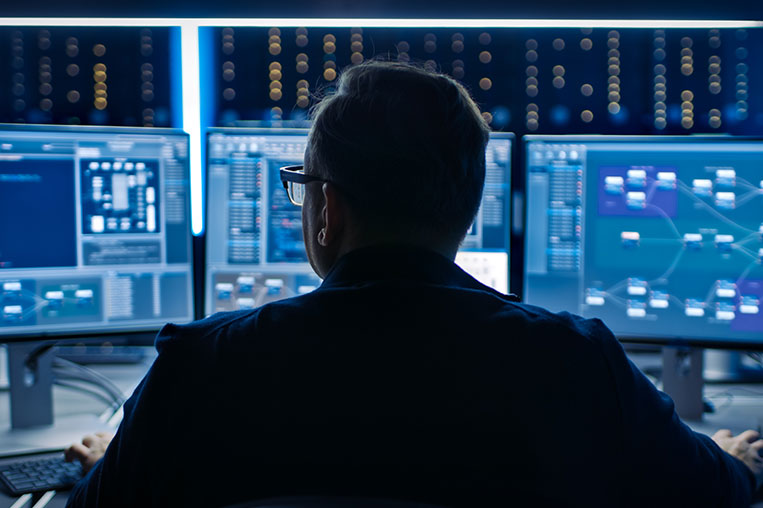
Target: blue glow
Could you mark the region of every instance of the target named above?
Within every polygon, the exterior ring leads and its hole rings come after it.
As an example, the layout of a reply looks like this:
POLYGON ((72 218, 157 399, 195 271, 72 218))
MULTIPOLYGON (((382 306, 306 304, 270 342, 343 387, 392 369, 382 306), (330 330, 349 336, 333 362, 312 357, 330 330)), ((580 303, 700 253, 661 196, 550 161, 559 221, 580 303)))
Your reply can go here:
MULTIPOLYGON (((203 136, 214 123, 214 100, 201 100, 201 98, 212 98, 216 93, 214 79, 216 64, 213 48, 215 47, 213 38, 215 29, 201 27, 198 32, 199 42, 199 65, 200 131, 203 136)), ((199 229, 194 228, 194 235, 200 235, 205 230, 204 217, 204 211, 206 204, 206 167, 204 167, 200 180, 200 192, 197 200, 192 201, 192 210, 197 210, 201 217, 199 229)), ((202 137, 200 152, 202 164, 206 166, 206 143, 202 137)))
MULTIPOLYGON (((170 125, 174 128, 183 128, 183 94, 182 71, 182 48, 181 29, 178 27, 171 27, 169 36, 170 56, 169 62, 170 66, 170 101, 172 116, 170 125)), ((155 114, 160 113, 156 110, 155 114)), ((157 117, 157 125, 159 120, 157 117)))

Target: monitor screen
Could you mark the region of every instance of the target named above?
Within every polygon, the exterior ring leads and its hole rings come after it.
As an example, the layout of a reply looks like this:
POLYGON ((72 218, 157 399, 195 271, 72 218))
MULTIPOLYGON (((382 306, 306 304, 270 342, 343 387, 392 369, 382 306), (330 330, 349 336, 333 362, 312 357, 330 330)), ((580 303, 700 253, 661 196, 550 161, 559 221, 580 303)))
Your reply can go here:
MULTIPOLYGON (((208 134, 205 303, 205 313, 256 307, 272 301, 309 292, 321 283, 309 265, 302 238, 301 209, 291 204, 282 186, 279 175, 280 166, 302 164, 308 133, 307 129, 284 129, 230 128, 210 130, 208 134)), ((512 134, 497 133, 491 136, 486 156, 487 170, 485 190, 478 218, 468 232, 457 258, 458 263, 477 278, 503 292, 508 292, 509 256, 509 186, 512 134)))
POLYGON ((680 341, 750 345, 763 343, 763 265, 763 141, 729 137, 527 136, 526 141, 527 197, 524 299, 528 303, 602 319, 619 337, 667 342, 680 341))
POLYGON ((1 125, 0 130, 0 316, 0 339, 56 334, 99 333, 155 330, 168 321, 187 322, 193 319, 188 148, 188 137, 183 132, 166 129, 33 126, 1 125))

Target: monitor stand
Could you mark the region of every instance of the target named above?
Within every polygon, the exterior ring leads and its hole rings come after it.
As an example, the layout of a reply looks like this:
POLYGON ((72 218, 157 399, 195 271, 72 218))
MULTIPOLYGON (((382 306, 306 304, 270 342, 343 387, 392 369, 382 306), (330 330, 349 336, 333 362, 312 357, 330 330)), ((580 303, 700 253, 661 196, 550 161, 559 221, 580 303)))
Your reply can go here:
POLYGON ((704 413, 703 392, 703 349, 673 346, 665 346, 662 353, 663 365, 663 391, 673 399, 677 413, 682 419, 692 421, 701 421, 704 413))
POLYGON ((46 342, 7 343, 10 408, 10 428, 0 429, 0 456, 14 453, 61 449, 72 442, 78 441, 87 433, 112 429, 108 423, 91 414, 60 417, 54 424, 52 385, 53 387, 53 349, 39 351, 45 346, 46 342))
POLYGON ((706 350, 705 354, 704 379, 709 382, 721 382, 754 383, 763 382, 763 368, 745 365, 744 360, 745 353, 737 351, 706 350))

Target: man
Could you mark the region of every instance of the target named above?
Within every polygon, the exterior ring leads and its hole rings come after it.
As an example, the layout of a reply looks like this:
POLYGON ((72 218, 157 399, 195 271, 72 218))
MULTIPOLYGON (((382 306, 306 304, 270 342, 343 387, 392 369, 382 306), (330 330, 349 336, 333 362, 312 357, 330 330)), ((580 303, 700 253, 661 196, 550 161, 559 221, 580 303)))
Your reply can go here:
POLYGON ((254 499, 284 496, 356 496, 397 499, 466 507, 501 506, 746 506, 763 479, 762 442, 752 430, 736 437, 725 431, 711 439, 693 432, 678 419, 671 403, 627 359, 621 346, 601 322, 524 305, 477 282, 453 263, 454 256, 477 211, 483 187, 488 129, 468 94, 452 79, 405 65, 375 62, 347 69, 336 92, 317 107, 303 170, 282 169, 291 200, 302 205, 304 239, 311 266, 325 280, 315 292, 248 311, 219 314, 185 326, 167 325, 157 338, 158 359, 126 405, 123 423, 103 455, 108 436, 90 437, 67 452, 92 469, 71 494, 69 506, 214 506, 254 499))

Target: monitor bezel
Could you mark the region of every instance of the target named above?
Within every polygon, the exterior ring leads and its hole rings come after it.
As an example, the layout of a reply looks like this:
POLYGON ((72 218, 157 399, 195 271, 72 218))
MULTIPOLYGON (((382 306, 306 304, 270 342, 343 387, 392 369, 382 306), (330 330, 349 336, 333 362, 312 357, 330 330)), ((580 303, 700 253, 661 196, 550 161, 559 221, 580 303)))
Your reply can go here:
MULTIPOLYGON (((158 326, 154 324, 117 327, 111 327, 103 329, 91 328, 84 330, 66 330, 46 332, 21 330, 17 333, 0 334, 0 344, 9 343, 50 341, 65 343, 104 341, 142 345, 149 345, 153 343, 154 338, 164 325, 158 326)), ((18 124, 0 123, 0 133, 9 131, 69 133, 106 134, 169 136, 181 136, 185 138, 190 149, 190 136, 183 129, 158 127, 74 125, 18 124)), ((191 208, 190 187, 190 150, 189 155, 185 160, 184 169, 188 177, 189 195, 187 210, 189 227, 188 232, 189 264, 192 280, 196 261, 194 254, 192 233, 190 227, 191 208)), ((191 285, 191 308, 192 320, 197 318, 195 311, 196 303, 196 295, 193 279, 191 285)))
MULTIPOLYGON (((529 175, 528 157, 529 143, 538 141, 559 142, 579 142, 583 143, 616 141, 629 142, 661 142, 670 143, 680 141, 693 143, 712 142, 763 142, 763 136, 739 136, 728 134, 655 135, 603 135, 599 134, 583 135, 550 135, 534 134, 522 136, 523 147, 522 152, 522 171, 526 182, 529 175)), ((757 351, 763 351, 763 338, 758 342, 750 342, 738 339, 724 339, 720 337, 673 336, 643 334, 613 333, 620 342, 631 344, 643 344, 659 346, 682 347, 696 347, 714 349, 757 351)), ((523 287, 522 298, 524 303, 524 290, 527 286, 527 272, 525 268, 527 255, 527 241, 522 248, 524 261, 522 281, 523 287)), ((525 202, 523 226, 526 235, 529 219, 526 212, 526 200, 525 202)))

